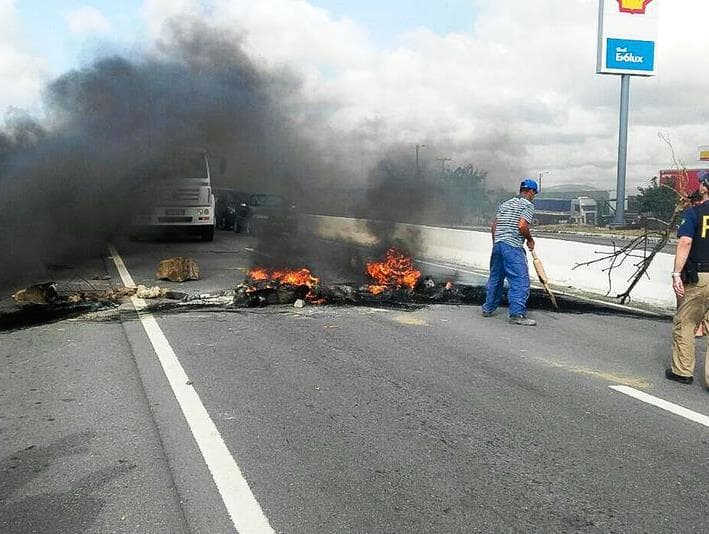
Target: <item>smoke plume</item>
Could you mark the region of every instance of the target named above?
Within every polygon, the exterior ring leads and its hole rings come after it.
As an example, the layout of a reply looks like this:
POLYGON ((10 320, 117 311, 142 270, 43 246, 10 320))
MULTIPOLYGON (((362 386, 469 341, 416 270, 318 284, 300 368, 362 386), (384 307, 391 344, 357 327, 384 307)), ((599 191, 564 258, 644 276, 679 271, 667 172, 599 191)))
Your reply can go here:
MULTIPOLYGON (((13 109, 5 116, 5 128, 0 134, 0 247, 8 260, 0 271, 0 287, 28 278, 44 276, 47 264, 77 263, 104 251, 106 242, 127 231, 140 190, 154 177, 146 170, 186 147, 202 147, 227 160, 226 173, 213 177, 213 185, 242 191, 281 194, 301 210, 374 219, 369 230, 380 239, 381 251, 396 243, 416 255, 417 235, 396 236, 393 221, 428 222, 433 196, 428 194, 419 169, 413 168, 413 152, 395 149, 384 139, 367 139, 368 145, 378 144, 382 159, 373 169, 353 169, 332 159, 332 154, 343 153, 353 138, 323 140, 312 132, 325 130, 326 104, 322 110, 302 97, 301 82, 293 73, 262 69, 243 52, 238 35, 217 32, 197 21, 172 24, 170 34, 151 52, 101 57, 52 81, 43 92, 46 117, 40 120, 13 109), (357 174, 361 179, 352 187, 357 174)), ((345 251, 341 258, 324 257, 317 242, 303 234, 286 237, 260 234, 258 247, 266 267, 300 267, 312 261, 314 270, 336 263, 361 273, 356 250, 345 251)), ((434 211, 445 212, 445 206, 437 205, 434 211)))
POLYGON ((2 268, 0 281, 10 282, 20 273, 40 273, 47 263, 79 260, 104 249, 106 240, 129 224, 139 188, 151 177, 143 171, 183 147, 204 147, 229 159, 228 175, 217 178, 246 190, 266 189, 281 194, 297 188, 291 168, 303 167, 307 148, 299 140, 286 109, 298 86, 298 80, 286 73, 267 74, 257 69, 241 51, 238 38, 232 35, 212 36, 197 24, 173 27, 172 38, 154 53, 130 58, 117 56, 100 58, 83 68, 66 73, 48 85, 44 97, 47 118, 40 122, 17 111, 8 112, 0 139, 0 222, 4 230, 0 237, 0 247, 10 260, 2 268))

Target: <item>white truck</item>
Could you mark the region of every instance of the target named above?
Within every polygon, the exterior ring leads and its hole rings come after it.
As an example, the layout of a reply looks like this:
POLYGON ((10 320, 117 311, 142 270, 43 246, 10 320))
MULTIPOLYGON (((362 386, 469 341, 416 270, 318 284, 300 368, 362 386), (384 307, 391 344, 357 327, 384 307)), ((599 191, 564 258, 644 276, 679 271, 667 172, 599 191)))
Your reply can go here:
POLYGON ((565 198, 540 198, 538 197, 534 199, 535 211, 535 224, 547 225, 562 224, 568 224, 593 226, 597 224, 597 203, 594 199, 587 197, 565 198))
MULTIPOLYGON (((161 164, 154 167, 145 178, 145 184, 140 193, 140 206, 135 216, 131 232, 133 236, 147 232, 172 232, 196 233, 205 241, 213 241, 215 226, 215 200, 211 186, 212 168, 210 158, 206 150, 190 149, 168 156, 161 164)), ((219 170, 224 171, 223 159, 219 170)))

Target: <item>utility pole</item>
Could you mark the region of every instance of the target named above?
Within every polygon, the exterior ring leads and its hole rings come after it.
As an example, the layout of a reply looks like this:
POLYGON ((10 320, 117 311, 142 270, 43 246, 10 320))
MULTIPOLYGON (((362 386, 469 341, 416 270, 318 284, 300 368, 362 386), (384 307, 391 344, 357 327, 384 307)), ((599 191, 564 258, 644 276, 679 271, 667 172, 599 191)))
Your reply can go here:
POLYGON ((417 144, 415 145, 416 149, 416 178, 419 179, 420 177, 419 154, 419 149, 425 147, 425 144, 417 144))
POLYGON ((444 157, 442 158, 436 158, 436 160, 441 162, 441 170, 442 174, 445 173, 445 165, 446 161, 450 161, 453 159, 444 157))
POLYGON ((538 175, 538 182, 539 192, 543 191, 542 190, 542 178, 544 174, 551 174, 551 171, 540 171, 538 175))

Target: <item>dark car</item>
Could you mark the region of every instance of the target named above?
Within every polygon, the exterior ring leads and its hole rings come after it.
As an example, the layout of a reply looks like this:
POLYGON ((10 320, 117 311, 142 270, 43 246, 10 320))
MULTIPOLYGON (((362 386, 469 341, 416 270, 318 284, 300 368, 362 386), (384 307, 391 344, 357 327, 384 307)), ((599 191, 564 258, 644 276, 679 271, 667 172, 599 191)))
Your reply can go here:
POLYGON ((233 229, 237 217, 237 213, 244 210, 243 206, 247 203, 250 195, 247 193, 238 191, 233 189, 221 188, 214 188, 215 204, 215 213, 216 227, 222 229, 228 230, 233 229))
POLYGON ((246 202, 241 204, 237 210, 234 225, 234 232, 244 232, 249 234, 266 233, 291 233, 297 231, 297 219, 295 213, 295 207, 286 199, 279 195, 258 193, 260 194, 251 194, 246 202))

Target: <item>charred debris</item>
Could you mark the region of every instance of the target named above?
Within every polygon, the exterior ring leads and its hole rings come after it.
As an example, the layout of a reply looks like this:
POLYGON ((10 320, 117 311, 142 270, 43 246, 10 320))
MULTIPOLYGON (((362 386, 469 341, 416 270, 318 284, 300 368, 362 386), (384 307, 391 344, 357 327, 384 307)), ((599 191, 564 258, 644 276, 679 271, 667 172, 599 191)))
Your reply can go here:
MULTIPOLYGON (((0 310, 0 331, 12 330, 79 317, 88 313, 118 308, 121 302, 130 297, 151 301, 147 309, 162 313, 199 310, 231 311, 270 307, 281 309, 286 306, 300 308, 307 306, 356 306, 415 310, 433 304, 481 306, 485 299, 485 287, 437 280, 416 270, 411 257, 393 248, 388 250, 382 262, 368 261, 366 268, 366 281, 362 283, 343 283, 326 285, 307 268, 275 270, 257 267, 250 270, 247 277, 233 288, 206 294, 195 294, 155 287, 117 288, 84 280, 81 287, 50 282, 30 286, 12 295, 15 305, 13 310, 0 310)), ((635 314, 612 307, 559 295, 557 299, 560 311, 566 313, 635 314)), ((555 310, 544 289, 532 289, 528 303, 530 309, 555 310)), ((183 264, 189 262, 183 258, 176 258, 183 264)), ((195 263, 191 268, 199 271, 195 263)))

